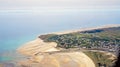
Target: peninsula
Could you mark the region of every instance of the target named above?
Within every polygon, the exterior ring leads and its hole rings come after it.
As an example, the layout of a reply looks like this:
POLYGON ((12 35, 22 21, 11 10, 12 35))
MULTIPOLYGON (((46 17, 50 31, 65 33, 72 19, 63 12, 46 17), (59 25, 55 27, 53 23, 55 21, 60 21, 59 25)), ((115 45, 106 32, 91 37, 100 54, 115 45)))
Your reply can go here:
POLYGON ((114 65, 115 60, 116 62, 117 50, 120 45, 120 25, 108 25, 110 26, 105 26, 94 28, 88 28, 84 29, 67 31, 63 32, 57 32, 53 33, 45 34, 39 36, 34 40, 27 43, 17 49, 17 51, 21 54, 26 56, 27 58, 27 59, 19 61, 18 64, 19 66, 24 67, 97 67, 104 66, 102 67, 110 66, 114 65))

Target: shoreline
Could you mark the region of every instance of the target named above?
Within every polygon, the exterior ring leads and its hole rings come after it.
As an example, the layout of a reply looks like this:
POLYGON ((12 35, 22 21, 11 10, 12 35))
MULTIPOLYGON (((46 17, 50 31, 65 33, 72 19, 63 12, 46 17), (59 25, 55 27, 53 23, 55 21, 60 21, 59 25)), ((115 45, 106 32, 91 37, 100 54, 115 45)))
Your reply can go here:
MULTIPOLYGON (((42 60, 46 59, 44 57, 48 56, 47 58, 51 58, 49 56, 52 56, 55 54, 56 57, 56 55, 59 56, 59 55, 62 56, 60 55, 64 53, 60 52, 62 51, 56 48, 57 44, 58 43, 52 42, 44 42, 42 39, 38 38, 32 41, 28 42, 17 49, 17 51, 21 54, 22 54, 26 56, 30 56, 35 59, 31 59, 38 62, 42 62, 39 60, 44 59, 42 60), (44 56, 44 53, 50 53, 48 54, 44 56), (57 52, 57 51, 61 53, 54 53, 55 52, 57 52), (51 53, 53 52, 53 53, 53 54, 49 54, 51 53)), ((53 32, 49 34, 56 34, 58 35, 71 33, 83 31, 90 30, 99 29, 106 28, 115 27, 119 27, 120 25, 109 25, 111 26, 106 26, 91 28, 85 28, 76 30, 72 30, 60 32, 53 32)), ((84 54, 84 57, 88 58, 86 60, 90 59, 88 60, 90 61, 84 62, 84 64, 87 63, 86 64, 90 62, 92 63, 85 67, 89 67, 89 65, 92 65, 92 67, 95 67, 95 65, 92 59, 85 54, 86 53, 80 52, 79 51, 77 55, 75 55, 76 53, 76 51, 72 53, 65 53, 65 57, 67 55, 68 57, 68 54, 70 58, 71 57, 74 59, 79 53, 79 57, 83 55, 84 54)), ((81 58, 82 59, 77 61, 83 61, 85 60, 81 60, 83 59, 81 58)), ((44 63, 48 63, 50 62, 46 62, 44 63)), ((42 34, 45 35, 46 35, 46 34, 42 34)), ((80 58, 76 58, 79 59, 80 59, 80 58)), ((50 33, 46 33, 48 34, 50 33)))
POLYGON ((18 52, 24 55, 33 55, 41 52, 41 53, 45 52, 58 51, 60 51, 55 48, 57 45, 55 42, 51 42, 49 43, 43 42, 43 40, 39 38, 38 38, 25 44, 17 49, 18 52))
MULTIPOLYGON (((70 60, 66 62, 70 63, 71 63, 75 64, 74 63, 78 65, 81 65, 79 66, 75 66, 73 67, 78 67, 82 66, 87 67, 92 66, 90 67, 95 67, 95 65, 91 58, 90 58, 85 54, 82 52, 72 52, 68 53, 70 52, 67 52, 63 53, 65 52, 60 52, 60 50, 59 50, 56 48, 55 48, 57 44, 55 43, 44 43, 47 45, 45 45, 44 44, 42 40, 40 39, 36 39, 36 40, 29 42, 25 44, 18 49, 18 52, 26 56, 30 56, 31 58, 32 59, 27 59, 26 62, 22 61, 18 62, 20 65, 24 65, 25 62, 27 65, 27 61, 29 63, 30 61, 32 65, 34 62, 40 63, 38 64, 43 63, 45 63, 40 65, 44 66, 46 64, 50 64, 52 67, 52 64, 47 61, 41 61, 44 60, 48 60, 52 62, 54 62, 54 61, 50 59, 55 58, 56 62, 58 62, 57 65, 60 65, 62 63, 67 61, 64 61, 65 59, 64 57, 60 59, 57 57, 62 57, 63 55, 69 59, 70 60), (45 52, 48 52, 48 53, 52 52, 56 52, 59 51, 60 53, 47 54, 47 53, 45 55, 45 52), (36 48, 37 47, 39 46, 37 45, 40 45, 41 42, 43 44, 41 45, 42 47, 43 48, 36 48), (31 48, 35 48, 35 50, 31 48), (38 54, 35 53, 37 52, 38 54), (62 60, 63 60, 63 61, 59 61, 62 60), (44 45, 44 46, 43 46, 42 45, 44 45), (50 45, 52 46, 49 46, 50 45), (45 48, 46 47, 48 48, 45 48), (46 59, 47 58, 49 59, 46 59)), ((64 65, 66 63, 62 64, 64 65)), ((68 66, 70 65, 68 64, 67 64, 68 66)), ((48 67, 50 66, 45 66, 48 67)), ((54 66, 57 67, 59 66, 54 66)))

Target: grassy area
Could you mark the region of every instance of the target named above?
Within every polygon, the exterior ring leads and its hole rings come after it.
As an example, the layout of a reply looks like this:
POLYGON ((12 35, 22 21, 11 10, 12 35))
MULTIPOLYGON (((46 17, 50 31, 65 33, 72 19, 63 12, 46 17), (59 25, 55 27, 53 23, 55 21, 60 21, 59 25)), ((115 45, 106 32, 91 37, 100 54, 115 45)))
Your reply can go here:
POLYGON ((92 59, 96 66, 97 67, 99 67, 98 63, 102 64, 106 64, 107 67, 111 67, 114 63, 116 60, 117 59, 108 59, 112 56, 111 55, 107 55, 103 53, 99 52, 85 51, 83 52, 92 59))
MULTIPOLYGON (((60 35, 52 34, 42 35, 38 37, 42 39, 46 42, 55 42, 59 45, 56 46, 60 47, 65 48, 69 49, 67 48, 77 47, 75 46, 80 47, 93 48, 100 47, 102 48, 103 46, 110 45, 115 45, 113 46, 117 45, 120 45, 120 27, 116 27, 118 28, 110 28, 104 29, 98 30, 100 29, 96 30, 87 31, 79 32, 79 31, 75 33, 64 34, 60 35)), ((111 47, 113 48, 115 47, 111 47)))

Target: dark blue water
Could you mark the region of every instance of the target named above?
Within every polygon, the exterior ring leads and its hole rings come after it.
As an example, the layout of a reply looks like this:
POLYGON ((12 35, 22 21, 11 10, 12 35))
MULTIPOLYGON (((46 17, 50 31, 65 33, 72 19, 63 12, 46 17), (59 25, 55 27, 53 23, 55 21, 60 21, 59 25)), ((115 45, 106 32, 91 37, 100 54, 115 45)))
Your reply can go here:
POLYGON ((14 52, 18 47, 27 42, 35 39, 40 34, 52 32, 62 31, 65 30, 76 29, 90 27, 94 27, 103 25, 112 24, 120 24, 120 11, 84 11, 75 11, 71 12, 67 11, 69 12, 54 12, 56 13, 51 12, 47 13, 43 13, 21 12, 0 12, 0 55, 0 60, 4 60, 8 59, 8 60, 12 59, 8 57, 6 58, 2 54, 6 53, 4 52, 12 51, 14 52), (3 59, 4 57, 5 59, 3 59))

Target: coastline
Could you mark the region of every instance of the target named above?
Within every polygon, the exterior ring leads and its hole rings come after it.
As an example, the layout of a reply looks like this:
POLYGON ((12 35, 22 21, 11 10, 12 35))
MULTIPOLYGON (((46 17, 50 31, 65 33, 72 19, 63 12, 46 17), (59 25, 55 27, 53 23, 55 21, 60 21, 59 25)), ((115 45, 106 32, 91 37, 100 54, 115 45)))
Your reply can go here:
POLYGON ((54 42, 47 43, 43 42, 43 40, 39 38, 36 39, 25 44, 17 49, 18 52, 25 55, 33 55, 38 53, 45 52, 58 51, 55 47, 58 45, 54 42), (45 47, 46 47, 46 48, 45 49, 45 47))
POLYGON ((28 64, 30 61, 31 66, 34 66, 32 65, 35 61, 36 62, 40 64, 39 66, 48 67, 64 67, 64 65, 66 65, 70 67, 73 67, 71 66, 68 65, 76 64, 74 67, 82 67, 80 66, 85 67, 95 67, 95 64, 94 63, 87 55, 80 51, 80 52, 60 52, 60 50, 59 50, 56 48, 54 47, 56 47, 56 43, 45 43, 45 45, 41 39, 36 39, 36 40, 29 42, 24 45, 18 49, 19 52, 24 55, 32 57, 29 59, 25 60, 25 62, 23 61, 17 62, 20 64, 18 65, 23 65, 27 64, 30 65, 28 64), (53 51, 57 52, 58 50, 60 53, 57 53, 49 54, 49 52, 55 52, 53 51), (40 47, 40 43, 42 43, 41 45, 42 47, 37 48, 35 47, 38 47, 38 44, 40 47), (31 48, 35 48, 37 49, 35 49, 35 50, 31 48), (55 64, 51 63, 53 62, 57 64, 55 64), (43 45, 45 46, 42 46, 43 45), (48 48, 45 48, 46 47, 48 48), (39 54, 36 54, 37 53, 39 54), (65 59, 66 58, 68 59, 65 59), (69 64, 70 63, 72 64, 69 64), (49 65, 46 65, 47 64, 49 65))
MULTIPOLYGON (((31 66, 33 66, 32 64, 35 62, 39 63, 40 64, 41 64, 41 66, 48 67, 49 67, 49 65, 53 67, 57 67, 61 66, 61 64, 62 62, 62 65, 68 65, 68 66, 72 64, 76 64, 74 67, 82 67, 80 66, 85 67, 95 67, 95 65, 93 61, 85 54, 82 52, 69 52, 71 53, 67 52, 64 53, 60 52, 62 53, 47 54, 46 55, 46 51, 47 53, 57 51, 61 51, 59 50, 56 48, 54 48, 58 45, 57 44, 53 42, 51 43, 44 43, 43 40, 37 38, 36 40, 32 41, 29 42, 25 44, 16 50, 21 54, 22 54, 26 56, 30 56, 31 58, 26 60, 20 61, 17 63, 20 65, 25 65, 29 63, 31 64, 31 66), (53 66, 55 64, 49 63, 49 61, 54 62, 55 59, 57 63, 57 65, 53 66), (61 57, 63 58, 60 59, 57 57, 61 57), (44 60, 50 60, 48 61, 42 61, 44 60), (65 58, 66 57, 67 59, 65 61, 65 58), (46 66, 44 65, 49 64, 46 66), (45 63, 43 64, 40 63, 45 63), (63 56, 65 56, 64 58, 63 56), (68 64, 66 64, 67 62, 68 64), (69 64, 70 62, 71 64, 69 64), (49 59, 46 59, 47 58, 49 59), (61 60, 63 61, 60 61, 61 60)), ((62 66, 63 67, 65 66, 62 66)))
MULTIPOLYGON (((42 63, 47 64, 50 62, 46 61, 40 61, 42 60, 46 60, 46 58, 50 58, 51 60, 51 56, 53 58, 55 58, 55 61, 56 59, 58 65, 54 67, 59 67, 60 64, 58 64, 62 62, 58 60, 59 59, 55 57, 59 57, 57 56, 61 57, 61 54, 62 54, 70 58, 68 58, 68 59, 73 61, 74 57, 75 59, 75 57, 86 57, 84 58, 80 58, 82 59, 78 58, 75 60, 74 61, 74 62, 77 62, 81 67, 81 63, 78 63, 78 61, 82 62, 80 61, 85 61, 82 66, 87 67, 95 67, 95 65, 92 59, 89 58, 91 57, 89 57, 85 54, 82 52, 65 53, 63 54, 63 53, 51 54, 47 54, 46 56, 46 51, 47 53, 51 52, 60 51, 60 50, 56 48, 57 44, 58 43, 52 42, 44 42, 42 39, 38 38, 25 44, 17 49, 18 52, 22 54, 27 56, 31 56, 32 58, 31 64, 32 63, 33 63, 32 61, 40 63, 44 62, 42 63), (84 54, 84 56, 82 55, 84 54), (70 59, 71 57, 72 59, 70 59), (77 60, 78 59, 80 60, 77 60)), ((112 27, 116 27, 120 26, 120 25, 109 25, 111 26, 106 26, 91 28, 86 28, 77 30, 73 30, 61 32, 54 32, 49 34, 57 34, 58 35, 71 33, 83 31, 97 29, 108 28, 112 27)), ((49 60, 52 62, 54 61, 49 60)), ((48 34, 50 33, 46 33, 48 34)), ((44 35, 46 35, 45 33, 44 35)), ((62 59, 64 59, 63 57, 62 59)), ((30 63, 30 60, 29 61, 30 63)))

